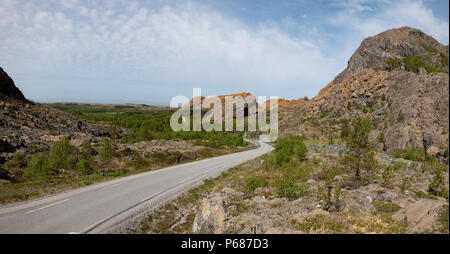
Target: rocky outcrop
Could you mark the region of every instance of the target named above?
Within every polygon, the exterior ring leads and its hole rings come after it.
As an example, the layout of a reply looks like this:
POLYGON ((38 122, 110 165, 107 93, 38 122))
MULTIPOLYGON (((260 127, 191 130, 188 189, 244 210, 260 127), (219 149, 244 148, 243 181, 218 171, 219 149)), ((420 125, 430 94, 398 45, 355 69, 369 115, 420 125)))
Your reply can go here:
MULTIPOLYGON (((0 95, 6 96, 15 99, 21 100, 25 100, 25 98, 21 91, 15 86, 14 82, 4 70, 0 67, 0 95)), ((0 100, 2 99, 0 96, 0 100)))
POLYGON ((427 35, 420 30, 408 27, 403 27, 395 29, 391 29, 377 35, 366 38, 349 60, 347 68, 334 79, 333 84, 339 84, 350 75, 362 71, 362 70, 372 68, 386 60, 402 58, 411 56, 422 55, 432 52, 441 53, 448 56, 448 47, 444 46, 430 36, 427 35))
MULTIPOLYGON (((15 152, 21 152, 25 154, 49 150, 52 144, 60 139, 64 136, 68 136, 72 143, 76 145, 80 145, 86 141, 96 142, 100 141, 100 136, 107 136, 111 133, 109 125, 91 124, 84 120, 81 120, 72 115, 40 104, 27 101, 21 92, 14 84, 13 80, 0 68, 0 79, 1 83, 0 90, 0 164, 12 157, 15 152)), ((119 128, 119 135, 126 131, 119 128)))
POLYGON ((342 119, 369 118, 372 122, 373 128, 369 138, 376 144, 379 149, 389 152, 399 148, 403 149, 407 148, 424 149, 441 160, 447 160, 449 136, 449 95, 448 48, 418 30, 406 27, 396 29, 392 29, 378 35, 365 39, 350 60, 347 69, 321 90, 317 96, 294 109, 286 110, 280 108, 282 117, 280 121, 281 135, 291 134, 312 136, 305 130, 314 129, 318 126, 326 130, 313 135, 327 135, 334 132, 338 136, 340 126, 331 124, 342 119))
POLYGON ((445 212, 445 208, 449 204, 442 200, 422 199, 405 207, 392 216, 392 218, 398 221, 405 221, 407 224, 407 233, 431 232, 435 229, 433 227, 438 224, 437 222, 442 213, 445 212))

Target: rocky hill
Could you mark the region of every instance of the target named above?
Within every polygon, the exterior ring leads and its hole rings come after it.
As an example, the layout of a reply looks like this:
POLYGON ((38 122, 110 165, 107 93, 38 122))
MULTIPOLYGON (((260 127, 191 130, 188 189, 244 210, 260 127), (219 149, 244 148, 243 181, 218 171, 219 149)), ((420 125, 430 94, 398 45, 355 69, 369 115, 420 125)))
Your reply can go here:
POLYGON ((25 100, 25 98, 21 91, 15 86, 14 82, 2 68, 0 66, 0 96, 4 97, 8 97, 20 100, 25 100))
POLYGON ((416 29, 405 27, 392 29, 364 40, 348 62, 348 67, 331 82, 320 91, 318 95, 305 103, 287 111, 280 108, 282 117, 280 123, 282 136, 288 134, 322 136, 339 136, 344 118, 350 120, 359 117, 369 118, 372 123, 371 139, 379 149, 389 152, 399 149, 413 148, 426 150, 430 154, 442 160, 448 160, 449 124, 449 55, 448 46, 444 46, 431 37, 416 29))
POLYGON ((72 115, 43 105, 26 100, 21 91, 15 86, 13 81, 5 71, 0 67, 0 164, 12 157, 15 152, 19 151, 27 154, 39 151, 47 151, 53 143, 64 136, 69 136, 72 144, 79 145, 83 144, 87 140, 96 141, 101 136, 108 135, 109 131, 109 126, 91 124, 72 115))

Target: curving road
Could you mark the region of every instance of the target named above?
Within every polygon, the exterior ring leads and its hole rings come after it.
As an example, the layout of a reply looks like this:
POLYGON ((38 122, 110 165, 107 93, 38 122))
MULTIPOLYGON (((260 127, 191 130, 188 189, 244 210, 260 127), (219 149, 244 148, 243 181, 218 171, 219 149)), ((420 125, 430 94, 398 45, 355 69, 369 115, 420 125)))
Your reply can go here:
POLYGON ((271 146, 261 142, 259 147, 255 149, 194 162, 184 164, 104 182, 39 199, 0 207, 0 233, 82 233, 95 232, 95 228, 106 222, 114 220, 118 216, 144 203, 150 206, 154 204, 153 200, 168 200, 172 197, 169 193, 182 192, 194 184, 200 182, 206 177, 213 176, 225 170, 260 156, 273 150, 271 146))

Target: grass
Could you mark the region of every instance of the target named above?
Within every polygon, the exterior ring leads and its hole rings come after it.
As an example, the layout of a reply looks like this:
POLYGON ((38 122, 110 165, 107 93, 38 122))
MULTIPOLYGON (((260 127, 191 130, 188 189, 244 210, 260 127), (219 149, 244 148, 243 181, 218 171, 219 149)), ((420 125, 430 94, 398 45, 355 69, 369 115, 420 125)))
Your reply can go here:
POLYGON ((378 213, 387 214, 392 214, 401 209, 401 207, 397 204, 393 202, 389 202, 380 200, 377 200, 373 202, 373 204, 375 208, 378 213))

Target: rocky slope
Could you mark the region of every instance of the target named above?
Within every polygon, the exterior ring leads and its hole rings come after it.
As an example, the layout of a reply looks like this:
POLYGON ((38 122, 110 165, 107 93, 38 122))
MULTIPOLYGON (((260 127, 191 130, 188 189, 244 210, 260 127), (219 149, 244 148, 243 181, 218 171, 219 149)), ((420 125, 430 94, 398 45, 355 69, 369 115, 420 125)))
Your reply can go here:
POLYGON ((359 116, 371 119, 373 127, 371 134, 371 139, 379 149, 389 152, 399 148, 403 149, 407 148, 424 149, 430 154, 442 160, 448 160, 449 124, 449 101, 448 46, 443 46, 431 37, 416 29, 405 27, 397 29, 392 29, 364 40, 348 62, 348 67, 323 89, 312 99, 288 112, 280 108, 282 117, 280 123, 282 135, 292 134, 301 135, 301 134, 323 136, 332 135, 339 136, 340 125, 336 123, 343 119, 354 119, 359 116), (321 132, 315 130, 317 126, 321 126, 321 132))
POLYGON ((20 100, 25 100, 25 98, 21 91, 15 86, 14 82, 2 68, 0 66, 0 96, 9 97, 20 100))
POLYGON ((69 136, 71 143, 81 146, 85 140, 89 140, 93 142, 98 141, 100 136, 109 135, 109 126, 91 124, 70 114, 35 103, 26 100, 22 93, 14 84, 11 78, 0 67, 0 164, 12 157, 15 152, 19 151, 27 154, 39 151, 47 151, 53 143, 64 136, 69 136))

